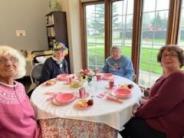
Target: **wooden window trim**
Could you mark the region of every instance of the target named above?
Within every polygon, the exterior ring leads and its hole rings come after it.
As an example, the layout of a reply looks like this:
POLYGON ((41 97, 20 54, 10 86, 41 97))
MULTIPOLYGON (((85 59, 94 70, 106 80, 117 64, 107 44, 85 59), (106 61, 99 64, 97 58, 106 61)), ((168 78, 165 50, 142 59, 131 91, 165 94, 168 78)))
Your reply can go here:
POLYGON ((112 46, 112 33, 111 35, 112 29, 112 2, 109 1, 111 0, 105 0, 105 28, 104 26, 105 30, 104 29, 105 33, 105 57, 106 59, 109 55, 110 57, 110 50, 112 46))
POLYGON ((139 60, 140 55, 140 51, 141 39, 142 17, 143 4, 143 0, 134 0, 134 4, 133 21, 132 42, 132 60, 135 72, 136 78, 135 77, 135 82, 138 82, 139 74, 139 66, 140 58, 139 60))
POLYGON ((87 68, 88 65, 87 60, 88 55, 87 52, 87 39, 86 35, 87 37, 86 26, 86 17, 85 19, 86 15, 86 11, 85 8, 87 5, 98 4, 103 3, 103 1, 98 1, 96 2, 86 2, 84 3, 80 2, 80 19, 81 23, 80 21, 81 28, 80 26, 81 30, 80 28, 81 34, 81 50, 82 54, 81 58, 82 56, 81 62, 82 60, 82 68, 87 68))
POLYGON ((82 55, 81 58, 82 64, 82 68, 86 68, 87 66, 87 58, 84 58, 88 56, 87 55, 86 43, 87 45, 86 38, 87 40, 86 35, 87 34, 85 30, 86 22, 85 18, 86 14, 85 7, 82 3, 83 2, 79 2, 80 10, 80 22, 81 20, 80 24, 81 38, 81 51, 82 55))
POLYGON ((182 0, 170 0, 169 15, 167 31, 168 33, 167 32, 167 37, 166 41, 167 40, 166 44, 177 44, 178 40, 180 19, 181 8, 182 4, 182 0))

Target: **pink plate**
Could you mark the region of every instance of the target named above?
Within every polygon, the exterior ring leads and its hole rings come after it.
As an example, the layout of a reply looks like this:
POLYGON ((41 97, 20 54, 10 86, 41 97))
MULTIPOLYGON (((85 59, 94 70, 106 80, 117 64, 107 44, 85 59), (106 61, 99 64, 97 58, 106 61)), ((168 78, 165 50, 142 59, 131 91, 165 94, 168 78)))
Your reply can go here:
POLYGON ((65 105, 70 103, 74 101, 76 97, 75 96, 73 93, 71 93, 67 92, 69 93, 64 93, 56 94, 56 96, 54 97, 52 102, 57 105, 65 105))
POLYGON ((51 86, 55 84, 56 84, 56 80, 52 79, 50 80, 49 80, 45 82, 44 83, 45 86, 51 86))
POLYGON ((67 81, 69 76, 69 74, 61 74, 56 77, 57 79, 58 80, 63 81, 67 81))
POLYGON ((102 73, 102 77, 101 75, 102 80, 109 80, 113 79, 113 77, 112 73, 102 73))
POLYGON ((116 97, 121 98, 129 98, 131 95, 131 90, 127 88, 117 88, 117 89, 113 91, 113 93, 116 97))

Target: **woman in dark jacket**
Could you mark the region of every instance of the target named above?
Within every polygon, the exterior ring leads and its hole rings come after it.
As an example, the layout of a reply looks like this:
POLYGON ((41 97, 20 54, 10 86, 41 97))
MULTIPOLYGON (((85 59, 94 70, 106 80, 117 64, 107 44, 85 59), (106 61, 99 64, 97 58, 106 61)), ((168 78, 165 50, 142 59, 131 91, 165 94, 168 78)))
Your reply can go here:
POLYGON ((54 52, 53 57, 48 58, 45 62, 43 66, 42 72, 41 74, 40 83, 42 83, 50 79, 54 78, 58 75, 61 74, 68 73, 68 64, 65 58, 65 57, 68 53, 68 49, 62 44, 58 44, 60 45, 56 45, 58 46, 54 48, 54 52))

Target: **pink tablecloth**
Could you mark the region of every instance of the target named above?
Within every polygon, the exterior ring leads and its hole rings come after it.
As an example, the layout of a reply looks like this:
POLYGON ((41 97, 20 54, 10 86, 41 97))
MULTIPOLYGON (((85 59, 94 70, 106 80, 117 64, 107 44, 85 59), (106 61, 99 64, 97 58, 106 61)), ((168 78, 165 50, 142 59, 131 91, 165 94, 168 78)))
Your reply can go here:
POLYGON ((76 120, 68 119, 56 118, 52 118, 54 119, 43 119, 39 120, 40 122, 42 134, 42 138, 117 138, 117 131, 114 129, 104 124, 91 122, 85 121, 76 120))

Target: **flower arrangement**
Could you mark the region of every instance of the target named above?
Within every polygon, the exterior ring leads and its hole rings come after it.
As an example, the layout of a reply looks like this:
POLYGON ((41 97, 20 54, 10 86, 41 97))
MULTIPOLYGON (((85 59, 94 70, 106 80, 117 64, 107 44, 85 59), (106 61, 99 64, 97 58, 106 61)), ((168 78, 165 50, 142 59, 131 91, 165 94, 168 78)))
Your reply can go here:
POLYGON ((83 68, 80 72, 80 78, 83 79, 87 79, 88 82, 91 82, 92 81, 92 77, 96 74, 95 73, 92 69, 84 69, 83 71, 83 68))

